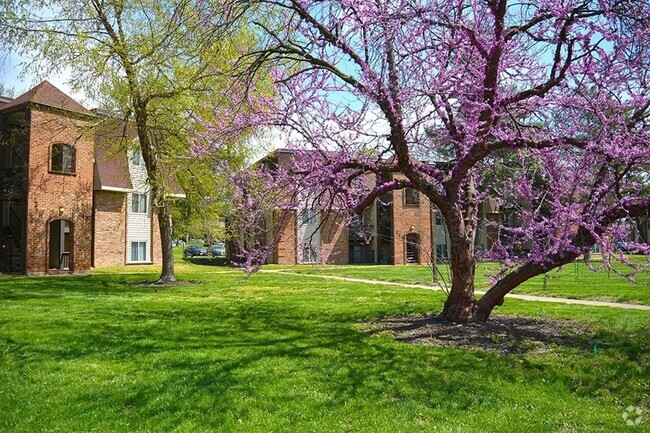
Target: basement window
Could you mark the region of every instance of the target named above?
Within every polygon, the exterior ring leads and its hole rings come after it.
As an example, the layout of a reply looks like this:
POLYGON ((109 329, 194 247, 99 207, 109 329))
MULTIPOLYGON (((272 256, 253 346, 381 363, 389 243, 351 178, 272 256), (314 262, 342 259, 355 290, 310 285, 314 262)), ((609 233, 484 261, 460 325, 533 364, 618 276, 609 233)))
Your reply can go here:
POLYGON ((66 173, 70 174, 75 172, 75 148, 69 145, 61 143, 57 143, 52 146, 51 171, 59 173, 66 173))

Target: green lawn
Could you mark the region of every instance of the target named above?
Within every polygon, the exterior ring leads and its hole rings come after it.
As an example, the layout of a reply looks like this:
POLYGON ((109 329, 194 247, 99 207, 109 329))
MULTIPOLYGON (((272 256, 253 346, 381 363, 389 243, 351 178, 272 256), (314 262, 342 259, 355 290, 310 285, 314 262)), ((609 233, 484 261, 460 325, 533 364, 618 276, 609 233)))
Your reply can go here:
POLYGON ((591 341, 578 341, 543 354, 499 355, 489 352, 412 345, 396 341, 384 334, 372 335, 362 331, 363 320, 379 316, 438 311, 443 301, 442 293, 406 288, 351 283, 311 277, 258 273, 247 279, 238 272, 197 260, 178 263, 178 277, 196 284, 159 289, 132 284, 156 278, 156 267, 132 267, 108 270, 84 277, 4 278, 0 282, 0 431, 5 432, 378 432, 650 432, 650 343, 648 338, 650 314, 646 312, 547 304, 508 300, 499 313, 573 319, 590 323, 598 339, 599 351, 594 355, 591 341), (642 425, 628 428, 621 417, 629 404, 644 409, 642 425))
MULTIPOLYGON (((576 262, 559 270, 547 273, 546 288, 544 288, 544 276, 537 277, 523 284, 513 292, 549 296, 643 304, 650 305, 650 269, 646 268, 634 277, 638 283, 633 283, 613 272, 604 271, 594 272, 581 262, 576 262)), ((317 267, 301 265, 286 269, 292 272, 321 274, 409 283, 424 284, 432 284, 432 271, 430 266, 398 266, 376 265, 324 266, 317 267)), ((488 273, 494 273, 499 267, 494 263, 479 263, 477 270, 477 289, 486 291, 489 287, 488 273)), ((440 266, 443 280, 449 283, 449 272, 447 266, 440 266)), ((616 267, 622 271, 628 271, 622 264, 616 267)), ((593 266, 601 265, 594 261, 593 266)))

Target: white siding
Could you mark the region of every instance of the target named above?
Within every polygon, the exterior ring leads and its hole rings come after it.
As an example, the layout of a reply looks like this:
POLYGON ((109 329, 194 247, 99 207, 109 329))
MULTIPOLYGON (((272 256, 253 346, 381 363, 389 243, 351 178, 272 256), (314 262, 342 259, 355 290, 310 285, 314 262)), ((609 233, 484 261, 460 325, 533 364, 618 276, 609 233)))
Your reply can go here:
POLYGON ((297 245, 298 253, 298 259, 299 263, 311 263, 320 261, 320 255, 321 243, 319 225, 320 222, 319 213, 311 211, 311 217, 307 221, 303 222, 303 212, 308 212, 307 207, 297 213, 298 235, 298 241, 297 245), (309 257, 309 255, 305 253, 305 247, 311 243, 315 257, 309 257))
POLYGON ((147 256, 146 261, 151 263, 151 219, 152 215, 151 200, 147 178, 146 168, 142 166, 136 166, 131 163, 131 152, 129 152, 129 172, 133 187, 133 192, 128 194, 127 201, 127 233, 126 240, 127 262, 131 262, 131 242, 147 242, 147 256), (147 194, 147 213, 136 213, 132 212, 132 201, 134 193, 147 194))

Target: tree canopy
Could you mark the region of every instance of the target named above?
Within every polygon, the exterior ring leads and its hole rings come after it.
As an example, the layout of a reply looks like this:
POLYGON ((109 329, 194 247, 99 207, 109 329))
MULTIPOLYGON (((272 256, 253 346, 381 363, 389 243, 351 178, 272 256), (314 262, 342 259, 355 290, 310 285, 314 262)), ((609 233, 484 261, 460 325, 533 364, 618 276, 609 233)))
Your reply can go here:
MULTIPOLYGON (((362 211, 383 194, 408 187, 421 191, 442 213, 451 242, 452 285, 442 316, 455 321, 485 321, 504 296, 523 281, 569 263, 599 243, 607 258, 614 254, 612 242, 624 235, 618 222, 624 218, 648 216, 650 205, 647 186, 650 178, 649 82, 650 2, 611 0, 524 1, 492 0, 328 0, 324 1, 262 0, 241 2, 262 41, 257 50, 241 57, 239 80, 244 84, 264 67, 272 69, 275 97, 235 94, 234 105, 245 105, 249 109, 227 113, 210 129, 212 146, 197 146, 206 153, 248 128, 273 127, 287 131, 287 145, 296 150, 293 170, 265 174, 237 173, 238 213, 246 226, 265 230, 263 206, 277 190, 276 207, 297 200, 307 201, 319 209, 362 211), (517 227, 495 222, 501 235, 485 255, 506 265, 485 296, 478 300, 474 297, 474 277, 477 254, 474 247, 479 205, 492 196, 516 208, 517 227), (530 245, 523 257, 516 245, 530 245)), ((248 265, 263 263, 270 248, 247 249, 248 265)), ((636 252, 650 253, 648 245, 634 244, 636 252)))

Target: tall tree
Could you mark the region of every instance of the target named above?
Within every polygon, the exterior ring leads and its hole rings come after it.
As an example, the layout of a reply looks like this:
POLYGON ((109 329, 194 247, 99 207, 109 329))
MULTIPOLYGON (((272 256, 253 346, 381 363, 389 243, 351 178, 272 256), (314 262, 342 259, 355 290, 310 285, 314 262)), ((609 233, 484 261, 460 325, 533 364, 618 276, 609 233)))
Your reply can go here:
MULTIPOLYGON (((576 260, 597 242, 610 255, 612 240, 622 235, 617 223, 621 218, 648 215, 650 204, 647 187, 650 158, 649 110, 650 4, 647 0, 522 0, 324 0, 250 0, 252 18, 265 38, 259 50, 241 58, 242 78, 256 74, 260 65, 272 66, 277 95, 275 99, 243 98, 237 103, 250 103, 255 116, 235 116, 215 126, 214 134, 224 137, 250 127, 273 126, 288 129, 289 145, 297 149, 294 169, 265 177, 267 184, 263 188, 239 178, 239 213, 250 227, 254 215, 258 215, 257 227, 263 227, 264 212, 257 212, 273 190, 281 192, 287 206, 295 199, 306 200, 321 208, 338 207, 360 212, 385 193, 409 187, 419 190, 442 212, 451 244, 451 289, 442 314, 452 321, 485 321, 507 293, 526 280, 576 260), (502 235, 488 255, 506 265, 482 299, 476 299, 474 292, 476 257, 474 243, 479 205, 490 196, 518 206, 519 227, 499 226, 502 235), (530 250, 521 257, 521 245, 530 250), (397 171, 405 177, 390 177, 397 171)), ((270 248, 264 247, 258 255, 251 247, 248 264, 262 263, 270 248)), ((649 253, 648 245, 635 245, 637 251, 649 253)))
POLYGON ((163 260, 160 282, 166 283, 175 281, 172 245, 171 212, 167 178, 170 174, 163 166, 176 157, 189 156, 187 143, 197 127, 196 118, 210 118, 212 112, 208 108, 228 102, 222 96, 224 82, 219 78, 222 68, 235 53, 231 41, 235 39, 244 47, 248 37, 244 29, 231 26, 237 20, 233 9, 220 2, 193 0, 84 0, 23 1, 3 0, 0 4, 0 40, 13 49, 19 48, 26 55, 36 55, 28 67, 40 72, 66 71, 70 73, 73 87, 84 90, 86 95, 100 102, 109 110, 122 116, 134 126, 148 175, 153 204, 157 213, 162 244, 163 260))

